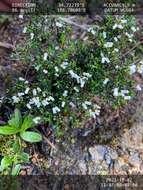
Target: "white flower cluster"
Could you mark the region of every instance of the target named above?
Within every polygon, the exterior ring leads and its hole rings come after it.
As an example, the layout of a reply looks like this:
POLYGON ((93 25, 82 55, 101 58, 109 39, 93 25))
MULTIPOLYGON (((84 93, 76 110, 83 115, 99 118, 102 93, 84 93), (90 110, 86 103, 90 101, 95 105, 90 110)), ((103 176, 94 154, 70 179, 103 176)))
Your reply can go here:
POLYGON ((96 117, 100 115, 100 113, 101 107, 96 104, 94 105, 94 109, 90 109, 89 112, 90 116, 95 119, 96 119, 96 117))
POLYGON ((95 29, 92 28, 94 27, 91 27, 86 30, 91 33, 93 35, 97 34, 96 33, 95 29))
MULTIPOLYGON (((52 114, 57 114, 61 112, 68 107, 77 108, 79 107, 86 112, 88 112, 91 117, 95 119, 100 113, 101 107, 91 102, 87 99, 82 100, 82 96, 80 99, 81 92, 84 91, 85 86, 89 81, 94 73, 85 72, 81 71, 79 73, 79 68, 76 69, 76 62, 72 60, 70 62, 68 57, 73 57, 76 55, 73 49, 73 53, 66 53, 61 55, 61 52, 65 50, 60 46, 57 42, 53 51, 46 49, 44 53, 38 57, 43 60, 35 64, 35 68, 38 72, 37 73, 43 74, 44 79, 41 85, 41 80, 37 81, 33 84, 31 84, 23 78, 21 76, 19 79, 24 85, 24 89, 20 91, 12 97, 13 103, 17 104, 24 100, 28 109, 35 109, 39 110, 44 108, 49 111, 50 110, 52 114), (67 76, 70 82, 65 81, 67 76), (73 92, 76 97, 71 97, 73 92), (41 86, 36 84, 40 81, 41 86), (55 91, 53 92, 49 92, 48 89, 55 91), (49 85, 51 78, 52 76, 52 81, 50 85, 49 85), (48 67, 50 62, 53 63, 48 67), (52 88, 49 87, 53 84, 52 88)), ((99 39, 102 39, 99 44, 101 49, 93 54, 97 59, 97 66, 98 64, 98 56, 99 58, 99 65, 101 62, 101 69, 111 68, 115 66, 115 72, 120 70, 120 65, 118 65, 118 58, 122 52, 122 46, 120 46, 120 42, 122 42, 122 37, 127 39, 125 41, 133 42, 134 33, 138 30, 134 26, 130 27, 131 31, 127 32, 127 26, 128 20, 125 19, 124 16, 117 16, 111 27, 112 32, 103 31, 104 27, 101 28, 101 32, 99 32, 99 39), (112 35, 116 32, 116 36, 112 35)), ((130 91, 125 89, 128 87, 120 87, 115 88, 110 86, 112 82, 111 76, 109 76, 111 72, 107 72, 107 76, 103 70, 99 74, 99 79, 101 75, 101 77, 102 87, 107 89, 105 85, 109 86, 114 97, 121 97, 127 100, 131 100, 130 91)), ((136 72, 143 74, 143 64, 138 65, 132 64, 129 68, 131 74, 134 74, 136 72)), ((98 35, 98 31, 94 26, 87 29, 86 31, 92 34, 93 36, 98 35)), ((55 24, 59 29, 59 31, 63 30, 65 23, 58 19, 55 24)), ((31 40, 34 39, 36 40, 36 34, 31 32, 30 35, 31 40)), ((142 87, 139 83, 136 87, 137 91, 141 91, 142 87)), ((34 122, 37 123, 39 122, 40 118, 34 118, 34 122)), ((25 27, 22 33, 26 33, 28 29, 25 27)), ((68 42, 65 47, 68 48, 68 42)), ((92 37, 90 35, 85 37, 92 37)), ((94 65, 94 59, 92 59, 94 65)), ((96 80, 95 82, 95 88, 96 86, 96 80)), ((46 18, 47 20, 48 23, 48 18, 46 18)), ((92 72, 91 68, 90 72, 92 72)), ((94 89, 94 83, 93 86, 94 89)))
POLYGON ((133 74, 137 72, 141 74, 142 76, 143 74, 143 61, 142 60, 137 64, 132 64, 129 66, 130 72, 130 74, 133 74))
POLYGON ((128 95, 129 91, 130 90, 121 90, 119 93, 119 88, 114 88, 113 91, 113 95, 116 97, 121 96, 126 100, 130 100, 131 98, 132 97, 128 95))
POLYGON ((120 30, 124 29, 125 25, 125 23, 126 25, 128 21, 125 19, 118 19, 117 17, 117 24, 116 22, 113 26, 113 30, 118 29, 122 29, 120 30))
POLYGON ((57 27, 62 28, 64 26, 63 22, 59 21, 55 21, 57 22, 55 23, 57 27))
POLYGON ((112 48, 113 46, 113 42, 106 42, 104 45, 105 48, 112 48))
POLYGON ((93 104, 93 103, 89 101, 84 101, 86 102, 82 103, 82 106, 84 110, 88 110, 90 117, 94 118, 94 119, 98 116, 99 116, 101 108, 101 107, 96 104, 93 104))
POLYGON ((86 73, 84 72, 82 77, 76 74, 73 70, 69 70, 69 73, 72 78, 76 79, 77 83, 80 84, 80 87, 83 88, 85 84, 86 81, 88 81, 88 79, 92 77, 92 75, 88 73, 86 73))
POLYGON ((104 55, 101 51, 101 58, 102 58, 101 62, 104 63, 110 63, 110 61, 108 57, 104 56, 104 55))

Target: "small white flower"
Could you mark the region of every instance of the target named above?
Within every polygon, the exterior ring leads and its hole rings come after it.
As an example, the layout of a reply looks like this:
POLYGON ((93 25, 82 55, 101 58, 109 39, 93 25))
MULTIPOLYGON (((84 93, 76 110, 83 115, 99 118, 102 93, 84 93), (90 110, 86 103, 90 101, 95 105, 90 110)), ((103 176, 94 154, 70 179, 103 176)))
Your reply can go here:
POLYGON ((55 114, 61 111, 59 107, 58 109, 57 105, 56 107, 52 108, 53 114, 55 114))
POLYGON ((42 101, 42 105, 45 106, 49 105, 49 103, 47 99, 47 98, 43 100, 42 101))
POLYGON ((27 94, 28 94, 28 93, 30 89, 31 88, 27 87, 24 93, 27 94))
POLYGON ((117 36, 116 38, 115 36, 114 39, 117 43, 118 39, 117 36))
POLYGON ((114 48, 115 53, 116 52, 119 52, 119 49, 118 48, 114 48))
POLYGON ((121 90, 120 94, 123 98, 124 97, 130 92, 127 90, 121 90))
POLYGON ((108 42, 104 44, 105 49, 106 48, 110 48, 113 47, 113 42, 108 42))
POLYGON ((94 115, 95 114, 98 116, 100 113, 100 109, 99 111, 98 109, 94 111, 94 115))
POLYGON ((96 119, 96 115, 95 112, 94 112, 90 110, 89 112, 90 116, 91 117, 95 119, 96 119))
POLYGON ((33 120, 34 123, 37 124, 40 122, 41 118, 39 117, 35 117, 33 120))
POLYGON ((107 33, 105 32, 101 33, 103 34, 103 38, 106 39, 107 35, 107 33))
POLYGON ((35 104, 35 105, 38 109, 41 105, 41 103, 39 97, 35 97, 31 99, 33 100, 30 101, 30 104, 35 104))
POLYGON ((134 64, 133 63, 130 67, 130 73, 133 74, 136 72, 136 65, 134 64))
POLYGON ((20 99, 19 97, 15 96, 13 96, 12 99, 13 99, 13 103, 19 103, 20 99))
POLYGON ((130 34, 126 32, 125 34, 129 39, 130 43, 131 42, 134 40, 132 38, 135 36, 132 34, 130 34))
POLYGON ((128 21, 126 19, 122 19, 121 22, 122 24, 126 24, 128 21))
POLYGON ((118 29, 123 29, 124 28, 123 25, 119 24, 116 24, 116 22, 113 26, 113 30, 117 28, 118 29))
POLYGON ((72 88, 77 92, 79 92, 79 89, 76 87, 72 88))
POLYGON ((141 62, 140 61, 141 65, 139 65, 138 70, 139 73, 142 74, 143 74, 143 63, 141 62))
POLYGON ((70 73, 71 77, 76 79, 78 84, 80 82, 80 78, 77 74, 72 71, 74 70, 69 70, 69 75, 70 73))
POLYGON ((107 77, 103 82, 104 86, 105 85, 109 82, 109 79, 107 77))
POLYGON ((32 91, 34 97, 35 95, 36 97, 37 93, 36 89, 33 89, 32 91))
POLYGON ((74 103, 72 102, 70 102, 69 105, 73 108, 75 108, 76 107, 74 103))
POLYGON ((49 101, 54 101, 55 99, 51 96, 50 96, 46 99, 49 101))
POLYGON ((83 88, 85 84, 85 81, 82 79, 80 79, 80 87, 83 88))
POLYGON ((56 26, 60 28, 64 26, 63 25, 62 23, 57 21, 56 24, 56 26))
POLYGON ((43 91, 38 87, 37 86, 37 91, 39 92, 43 91))
POLYGON ((35 69, 38 71, 39 71, 40 67, 40 65, 38 65, 34 67, 36 68, 35 69))
POLYGON ((27 31, 27 27, 24 27, 23 32, 24 33, 28 32, 27 31))
POLYGON ((63 94, 64 97, 67 97, 68 91, 66 89, 63 94))
POLYGON ((89 105, 89 106, 93 104, 89 101, 88 101, 83 102, 87 105, 89 105))
POLYGON ((44 92, 42 92, 43 97, 46 97, 46 93, 44 92))
POLYGON ((113 95, 116 97, 119 95, 118 88, 114 88, 113 91, 113 95))
POLYGON ((26 104, 27 108, 30 109, 32 108, 30 104, 28 104, 30 103, 26 104))
POLYGON ((30 33, 31 41, 34 37, 34 33, 30 33))
POLYGON ((56 72, 59 72, 59 68, 56 66, 54 67, 56 72))
POLYGON ((58 77, 59 77, 59 74, 57 73, 53 74, 58 77))
POLYGON ((2 103, 4 98, 5 97, 1 97, 0 99, 0 103, 2 103))
POLYGON ((19 77, 20 82, 21 81, 25 81, 25 79, 21 77, 19 77))
POLYGON ((124 96, 125 101, 126 100, 130 100, 131 98, 131 96, 124 96))
POLYGON ((110 63, 110 61, 108 57, 102 57, 101 63, 102 61, 103 65, 105 62, 110 63))
POLYGON ((137 92, 138 91, 141 91, 142 89, 140 84, 139 83, 136 87, 137 92))
POLYGON ((29 82, 27 80, 23 83, 28 84, 29 82))
POLYGON ((61 106, 62 107, 66 106, 65 105, 65 102, 63 100, 61 106))
POLYGON ((99 105, 95 104, 94 107, 95 109, 100 110, 101 108, 99 105))
POLYGON ((19 18, 22 19, 23 19, 23 15, 19 15, 19 18))
POLYGON ((68 65, 68 62, 63 62, 60 66, 64 69, 66 69, 68 65))
POLYGON ((94 30, 89 31, 94 35, 96 34, 96 31, 94 30))
POLYGON ((19 93, 18 94, 19 98, 20 97, 24 95, 24 94, 25 93, 21 92, 19 93))
POLYGON ((96 34, 96 31, 92 28, 88 28, 88 30, 86 30, 94 35, 96 34))
POLYGON ((83 75, 87 77, 87 78, 91 78, 93 76, 89 73, 83 72, 83 75))
POLYGON ((133 26, 132 25, 131 29, 134 33, 135 32, 138 30, 133 26))
POLYGON ((100 110, 94 110, 96 111, 89 110, 89 113, 92 118, 96 119, 96 116, 100 114, 100 110))
POLYGON ((84 103, 82 103, 82 107, 86 110, 88 109, 87 105, 84 103))
POLYGON ((84 101, 86 102, 82 103, 82 107, 86 110, 89 108, 87 107, 92 105, 93 104, 89 101, 84 101))
POLYGON ((44 54, 43 60, 46 61, 48 56, 48 53, 46 51, 44 54))
POLYGON ((57 46, 56 45, 55 50, 58 50, 59 48, 59 46, 57 46))
POLYGON ((43 73, 47 74, 49 72, 45 69, 44 68, 43 73))
POLYGON ((121 90, 122 95, 123 94, 125 94, 129 93, 129 90, 121 90))

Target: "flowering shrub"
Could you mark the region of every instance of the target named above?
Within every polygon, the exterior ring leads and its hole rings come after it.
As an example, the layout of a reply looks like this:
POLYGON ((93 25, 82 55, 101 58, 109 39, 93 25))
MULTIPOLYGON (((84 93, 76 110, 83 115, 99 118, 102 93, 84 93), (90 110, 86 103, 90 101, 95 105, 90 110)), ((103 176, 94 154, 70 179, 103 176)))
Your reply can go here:
MULTIPOLYGON (((135 89, 132 74, 138 71, 141 73, 143 72, 143 65, 139 48, 138 51, 135 49, 128 53, 129 49, 132 49, 138 41, 136 34, 139 29, 137 26, 134 17, 117 16, 117 17, 107 16, 101 26, 98 27, 96 25, 86 29, 86 37, 83 40, 79 38, 75 40, 72 35, 74 35, 74 29, 57 17, 40 16, 31 18, 29 25, 24 28, 23 32, 27 37, 27 40, 23 47, 17 47, 17 51, 14 56, 27 64, 28 69, 25 71, 25 74, 17 79, 16 84, 8 92, 9 101, 11 102, 11 104, 24 108, 31 113, 43 117, 44 120, 58 125, 60 124, 64 125, 65 117, 72 118, 73 120, 78 118, 77 113, 81 112, 84 115, 95 119, 100 114, 102 107, 101 103, 109 104, 111 107, 116 108, 121 105, 127 103, 135 94, 135 89), (101 102, 93 102, 92 99, 94 96, 100 97, 101 102), (138 62, 138 68, 135 63, 138 62)), ((137 90, 141 90, 141 87, 138 85, 137 90)))

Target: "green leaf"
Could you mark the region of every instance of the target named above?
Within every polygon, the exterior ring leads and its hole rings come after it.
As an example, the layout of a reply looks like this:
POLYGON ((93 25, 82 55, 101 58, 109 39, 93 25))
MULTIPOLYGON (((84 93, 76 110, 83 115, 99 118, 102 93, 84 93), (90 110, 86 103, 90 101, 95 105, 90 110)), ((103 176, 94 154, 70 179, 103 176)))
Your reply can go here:
POLYGON ((22 122, 22 117, 20 111, 17 109, 15 109, 14 114, 12 117, 8 122, 8 123, 10 126, 14 126, 18 128, 18 126, 19 128, 22 122))
POLYGON ((16 175, 15 176, 19 174, 21 167, 20 163, 19 165, 18 163, 12 170, 12 175, 16 175))
POLYGON ((38 142, 42 140, 42 137, 39 133, 26 131, 27 132, 21 132, 20 135, 22 139, 28 142, 32 142, 30 143, 34 142, 38 142))
POLYGON ((13 149, 14 153, 18 153, 20 150, 20 145, 18 140, 16 140, 13 144, 13 149))
POLYGON ((24 152, 19 155, 19 159, 26 163, 29 162, 29 154, 24 152))
POLYGON ((1 163, 1 167, 2 171, 7 168, 12 164, 12 158, 8 157, 10 156, 6 156, 2 159, 1 163))
POLYGON ((22 132, 27 130, 29 128, 34 127, 34 124, 32 116, 29 115, 25 117, 22 125, 21 130, 22 132))
POLYGON ((16 127, 8 126, 0 126, 0 134, 5 135, 12 135, 17 133, 21 130, 17 128, 16 127))

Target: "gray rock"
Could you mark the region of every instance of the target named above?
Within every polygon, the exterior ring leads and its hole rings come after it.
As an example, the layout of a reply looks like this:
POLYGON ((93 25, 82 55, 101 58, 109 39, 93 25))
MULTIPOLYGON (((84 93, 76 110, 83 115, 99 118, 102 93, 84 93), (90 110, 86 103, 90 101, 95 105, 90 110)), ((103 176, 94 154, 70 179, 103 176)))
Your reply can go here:
POLYGON ((112 163, 112 159, 110 155, 109 154, 108 152, 105 156, 106 163, 109 165, 112 163))
POLYGON ((86 175, 87 173, 87 168, 86 164, 84 160, 80 160, 78 165, 80 170, 82 174, 82 175, 86 175))
POLYGON ((108 153, 113 160, 116 160, 118 157, 117 151, 109 148, 108 151, 108 153))
POLYGON ((139 154, 137 153, 132 153, 132 154, 129 158, 130 165, 131 164, 135 166, 138 164, 139 166, 141 163, 141 159, 140 161, 139 154))
POLYGON ((91 155, 93 161, 97 161, 104 160, 104 157, 107 151, 106 147, 99 145, 92 147, 89 148, 89 152, 91 155))

